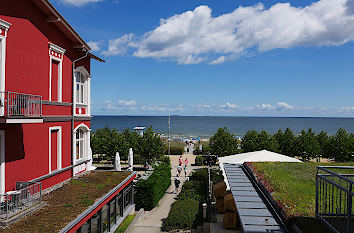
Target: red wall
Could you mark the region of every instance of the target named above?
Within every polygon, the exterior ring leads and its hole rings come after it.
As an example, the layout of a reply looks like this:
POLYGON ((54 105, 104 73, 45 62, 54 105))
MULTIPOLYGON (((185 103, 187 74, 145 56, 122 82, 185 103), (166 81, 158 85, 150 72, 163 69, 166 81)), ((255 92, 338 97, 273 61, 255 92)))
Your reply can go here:
POLYGON ((64 116, 62 115, 68 116, 72 115, 72 107, 70 106, 65 106, 49 105, 43 104, 42 107, 42 113, 45 117, 46 115, 59 116, 64 116))
MULTIPOLYGON (((72 103, 73 80, 72 75, 72 61, 83 56, 84 52, 73 48, 73 42, 69 40, 63 32, 59 30, 55 23, 47 23, 47 17, 32 1, 26 0, 1 1, 0 18, 12 24, 7 34, 6 45, 6 72, 5 87, 6 91, 12 91, 30 94, 41 95, 44 100, 49 100, 49 78, 50 66, 49 47, 48 43, 51 42, 65 49, 62 66, 62 102, 72 103)), ((0 129, 5 130, 6 152, 5 158, 6 191, 14 190, 16 181, 28 181, 49 173, 49 142, 50 138, 49 127, 56 126, 62 126, 62 169, 71 165, 71 138, 72 134, 71 121, 59 122, 15 124, 0 124, 0 129)), ((72 116, 72 106, 42 105, 43 116, 72 116)), ((71 177, 72 169, 42 181, 43 189, 54 185, 71 177)), ((77 67, 83 65, 90 73, 90 58, 86 58, 76 63, 77 67)), ((75 122, 75 128, 79 123, 84 123, 90 128, 90 121, 75 122)))
MULTIPOLYGON (((48 42, 51 42, 67 50, 63 58, 63 79, 62 86, 63 102, 72 102, 72 61, 84 55, 84 52, 72 48, 73 44, 59 29, 54 23, 47 23, 47 18, 41 11, 32 1, 22 0, 2 1, 0 11, 0 18, 12 24, 7 34, 6 47, 6 91, 15 91, 24 93, 41 95, 44 100, 49 100, 49 70, 50 66, 48 42)), ((87 58, 76 65, 84 65, 87 70, 90 71, 90 59, 87 58)))
MULTIPOLYGON (((49 144, 50 136, 49 127, 58 126, 62 126, 62 168, 64 168, 71 165, 71 122, 53 122, 40 124, 36 123, 32 124, 5 124, 0 125, 0 128, 5 130, 5 151, 6 155, 5 164, 6 192, 15 189, 15 183, 19 181, 28 181, 41 176, 45 175, 49 173, 49 144)), ((51 181, 43 182, 43 189, 49 187, 53 184, 57 183, 71 177, 71 169, 67 173, 56 176, 51 181)))

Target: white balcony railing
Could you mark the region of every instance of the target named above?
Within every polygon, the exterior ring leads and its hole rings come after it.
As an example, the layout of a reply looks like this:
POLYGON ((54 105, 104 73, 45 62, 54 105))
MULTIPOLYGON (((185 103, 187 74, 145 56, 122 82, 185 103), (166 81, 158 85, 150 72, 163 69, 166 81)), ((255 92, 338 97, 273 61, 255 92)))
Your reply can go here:
POLYGON ((2 112, 4 116, 9 117, 42 117, 42 97, 38 95, 34 95, 14 92, 6 91, 8 92, 2 92, 0 96, 2 112))

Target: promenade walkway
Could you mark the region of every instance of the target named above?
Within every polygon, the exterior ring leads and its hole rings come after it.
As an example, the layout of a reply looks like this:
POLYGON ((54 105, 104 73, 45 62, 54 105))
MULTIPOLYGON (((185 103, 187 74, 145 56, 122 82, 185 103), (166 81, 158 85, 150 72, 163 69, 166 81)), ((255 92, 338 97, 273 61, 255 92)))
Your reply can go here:
MULTIPOLYGON (((176 155, 171 155, 172 175, 171 180, 171 185, 166 192, 166 193, 155 208, 150 211, 145 211, 144 218, 134 225, 131 232, 155 233, 161 232, 162 222, 163 219, 167 218, 171 206, 175 201, 177 195, 173 192, 175 191, 174 182, 173 182, 177 172, 178 160, 180 156, 176 155)), ((189 165, 194 163, 194 154, 184 154, 182 159, 188 158, 189 162, 188 169, 189 174, 193 168, 198 168, 189 165)), ((181 178, 181 183, 180 187, 182 186, 186 179, 183 174, 181 178)))

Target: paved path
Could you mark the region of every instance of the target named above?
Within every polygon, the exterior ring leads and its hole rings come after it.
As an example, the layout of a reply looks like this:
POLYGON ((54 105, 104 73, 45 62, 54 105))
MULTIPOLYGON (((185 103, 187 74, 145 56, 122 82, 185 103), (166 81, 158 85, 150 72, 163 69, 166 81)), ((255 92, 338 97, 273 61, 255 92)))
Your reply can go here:
MULTIPOLYGON (((160 201, 159 203, 153 210, 145 212, 143 219, 134 225, 131 232, 155 233, 161 232, 162 223, 162 219, 167 218, 171 206, 175 199, 177 195, 174 193, 175 189, 173 181, 176 175, 177 171, 178 160, 179 156, 171 155, 172 173, 171 181, 171 185, 166 192, 166 193, 160 201)), ((188 168, 188 172, 190 172, 192 168, 198 168, 196 167, 191 167, 190 164, 194 163, 194 156, 189 154, 184 154, 182 159, 188 158, 189 162, 188 168)), ((183 174, 180 180, 181 180, 181 188, 186 179, 183 174)))

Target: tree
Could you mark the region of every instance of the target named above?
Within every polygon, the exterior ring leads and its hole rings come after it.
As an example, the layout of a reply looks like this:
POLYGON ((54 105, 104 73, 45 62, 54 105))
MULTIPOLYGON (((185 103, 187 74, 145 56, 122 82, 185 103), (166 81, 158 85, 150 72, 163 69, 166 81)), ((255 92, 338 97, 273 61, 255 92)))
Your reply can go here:
POLYGON ((309 128, 307 132, 304 130, 301 131, 301 133, 298 138, 298 153, 302 158, 302 160, 307 161, 319 155, 321 151, 320 146, 312 129, 313 128, 309 128))
POLYGON ((127 142, 129 143, 129 147, 131 147, 132 148, 134 152, 138 153, 138 147, 140 135, 138 135, 135 131, 131 131, 128 129, 127 129, 122 132, 122 135, 127 142))
POLYGON ((329 150, 332 158, 339 162, 349 161, 352 159, 353 147, 353 136, 347 134, 346 130, 345 130, 341 128, 337 131, 336 135, 332 136, 330 140, 330 145, 329 150))
POLYGON ((241 144, 241 149, 242 147, 243 152, 250 152, 259 150, 258 141, 258 132, 254 130, 250 130, 243 136, 241 144))
POLYGON ((320 150, 319 155, 320 155, 325 158, 328 158, 329 156, 328 151, 329 153, 329 137, 327 133, 323 131, 320 132, 320 133, 316 135, 316 138, 318 143, 320 147, 320 150))
POLYGON ((129 141, 124 137, 123 133, 119 133, 117 129, 115 127, 111 132, 112 142, 114 146, 114 151, 112 155, 111 155, 113 159, 115 156, 116 152, 119 152, 120 158, 123 160, 127 160, 129 151, 130 145, 129 141))
POLYGON ((267 133, 267 132, 263 130, 258 134, 257 141, 257 150, 266 150, 276 152, 278 149, 278 145, 276 139, 267 133))
POLYGON ((159 134, 154 132, 150 126, 146 131, 143 136, 139 138, 138 150, 140 155, 147 161, 152 160, 159 158, 164 155, 165 148, 162 139, 161 139, 159 134))
POLYGON ((112 139, 112 134, 111 129, 106 126, 107 127, 101 128, 103 129, 98 129, 94 132, 92 137, 91 138, 91 147, 93 154, 104 154, 108 156, 112 156, 115 152, 116 148, 112 139))
POLYGON ((217 132, 211 137, 209 142, 210 148, 212 154, 220 156, 220 157, 239 153, 240 152, 238 148, 238 142, 234 135, 229 132, 226 126, 223 128, 219 128, 217 132))

